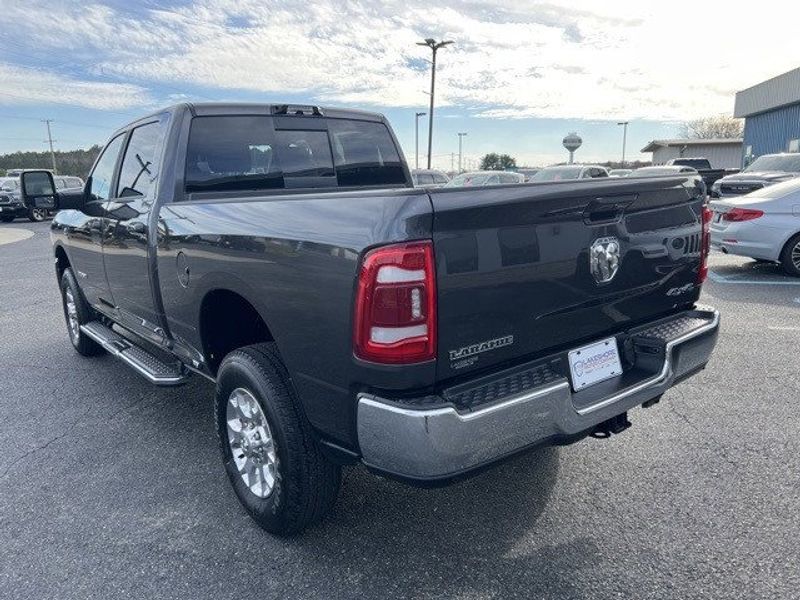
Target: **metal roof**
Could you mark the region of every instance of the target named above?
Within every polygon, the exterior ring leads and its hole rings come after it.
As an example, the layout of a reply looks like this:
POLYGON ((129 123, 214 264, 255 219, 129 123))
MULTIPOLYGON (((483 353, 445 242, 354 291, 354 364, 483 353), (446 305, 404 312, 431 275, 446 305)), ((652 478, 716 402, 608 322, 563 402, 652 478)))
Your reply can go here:
POLYGON ((736 93, 734 111, 734 117, 741 118, 764 112, 791 104, 800 103, 800 67, 736 93))
POLYGON ((732 144, 743 144, 743 138, 686 138, 682 139, 653 140, 639 152, 655 152, 659 147, 680 146, 703 145, 732 144))

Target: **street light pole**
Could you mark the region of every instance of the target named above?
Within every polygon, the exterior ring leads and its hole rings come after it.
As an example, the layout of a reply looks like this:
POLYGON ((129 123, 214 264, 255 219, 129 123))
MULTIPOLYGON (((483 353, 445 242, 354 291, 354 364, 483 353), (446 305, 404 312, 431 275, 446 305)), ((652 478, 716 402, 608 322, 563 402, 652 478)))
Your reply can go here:
POLYGON ((459 150, 458 169, 458 173, 462 173, 462 143, 463 137, 467 135, 467 132, 458 132, 459 142, 459 150))
POLYGON ((424 112, 416 112, 415 115, 415 168, 419 170, 419 155, 418 136, 419 118, 427 114, 424 112))
POLYGON ((449 40, 437 42, 432 38, 428 38, 421 42, 417 42, 417 45, 426 46, 430 48, 432 52, 431 90, 430 93, 429 120, 428 147, 427 168, 431 169, 432 145, 432 138, 434 110, 435 78, 436 70, 436 56, 439 49, 454 42, 449 40))
POLYGON ((626 141, 627 133, 627 127, 629 123, 627 120, 623 122, 618 122, 617 125, 623 125, 623 135, 622 156, 621 167, 624 168, 625 166, 626 141))

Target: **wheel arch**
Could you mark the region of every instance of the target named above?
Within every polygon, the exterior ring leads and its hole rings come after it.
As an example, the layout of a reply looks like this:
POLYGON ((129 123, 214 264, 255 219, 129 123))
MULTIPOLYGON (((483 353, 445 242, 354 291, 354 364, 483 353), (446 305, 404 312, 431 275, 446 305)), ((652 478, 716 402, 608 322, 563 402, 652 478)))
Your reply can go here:
POLYGON ((256 303, 240 290, 221 286, 208 289, 203 295, 199 308, 198 319, 198 329, 203 355, 210 373, 215 374, 224 356, 235 349, 254 344, 275 341, 272 331, 263 315, 263 309, 259 310, 256 303))
POLYGON ((71 266, 70 260, 64 247, 60 244, 56 244, 54 248, 55 267, 58 280, 60 281, 64 271, 71 266))

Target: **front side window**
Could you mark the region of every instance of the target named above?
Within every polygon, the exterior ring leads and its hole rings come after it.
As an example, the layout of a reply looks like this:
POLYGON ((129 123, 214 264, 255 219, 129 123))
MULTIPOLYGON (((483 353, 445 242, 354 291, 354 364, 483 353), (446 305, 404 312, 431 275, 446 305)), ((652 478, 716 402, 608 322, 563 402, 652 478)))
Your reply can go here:
POLYGON ((122 145, 124 134, 120 134, 109 142, 104 150, 91 175, 91 185, 90 192, 91 200, 96 201, 103 201, 109 198, 110 190, 116 164, 122 145))
POLYGON ((160 137, 160 125, 157 121, 133 129, 128 144, 121 167, 118 188, 117 197, 147 196, 155 183, 157 174, 156 155, 160 137))

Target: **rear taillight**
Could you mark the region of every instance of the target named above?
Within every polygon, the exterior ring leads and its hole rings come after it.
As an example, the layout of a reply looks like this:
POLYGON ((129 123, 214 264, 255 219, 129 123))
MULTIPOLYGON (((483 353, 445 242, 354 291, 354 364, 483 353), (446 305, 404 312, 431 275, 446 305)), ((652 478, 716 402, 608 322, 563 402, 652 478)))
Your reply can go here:
POLYGON ((701 213, 702 224, 701 251, 701 260, 700 267, 698 271, 697 283, 700 284, 704 283, 708 275, 708 257, 710 249, 710 226, 713 215, 713 213, 709 207, 703 206, 701 213))
POLYGON ((765 213, 760 210, 741 208, 737 207, 727 212, 722 214, 722 221, 737 222, 752 220, 759 218, 765 213))
POLYGON ((386 246, 369 251, 364 257, 359 274, 355 308, 354 339, 354 349, 356 357, 371 362, 392 364, 422 362, 436 358, 436 295, 433 248, 432 241, 422 241, 386 246))

